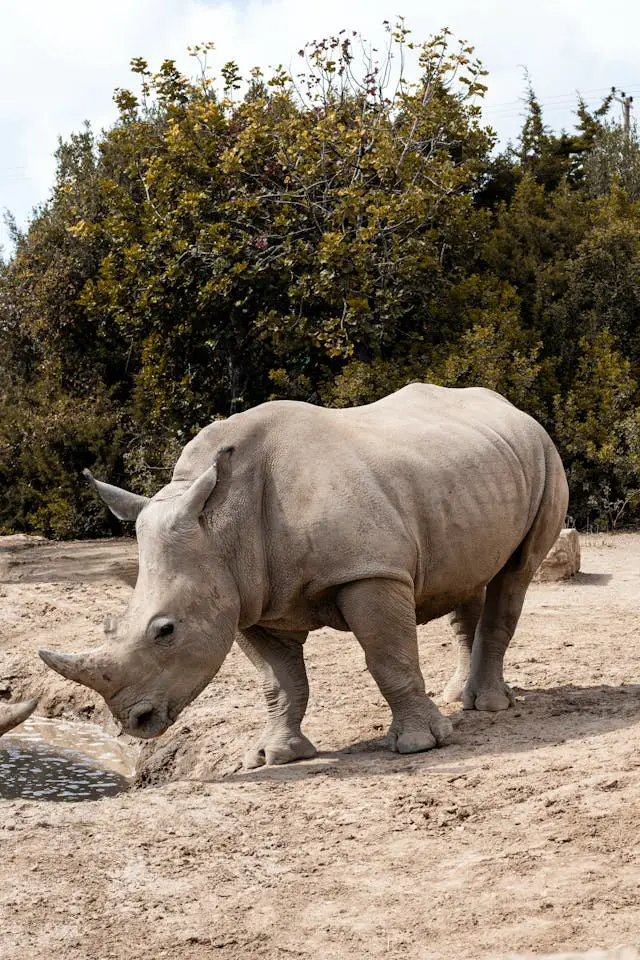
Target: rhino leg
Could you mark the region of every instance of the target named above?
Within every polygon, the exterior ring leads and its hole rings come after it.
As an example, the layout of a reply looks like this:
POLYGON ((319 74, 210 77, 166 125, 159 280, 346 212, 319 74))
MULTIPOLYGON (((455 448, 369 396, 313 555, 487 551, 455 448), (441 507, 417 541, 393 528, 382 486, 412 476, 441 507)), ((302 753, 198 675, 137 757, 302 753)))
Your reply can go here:
POLYGON ((452 724, 438 709, 425 693, 425 686, 419 664, 416 625, 415 602, 412 589, 396 581, 374 579, 359 581, 342 588, 337 599, 338 605, 347 623, 363 647, 367 666, 392 711, 392 721, 388 735, 388 742, 391 749, 400 753, 412 753, 430 749, 449 740, 452 733, 452 724))
POLYGON ((260 673, 267 703, 268 717, 266 727, 257 741, 245 754, 243 764, 246 769, 252 769, 265 764, 281 764, 300 759, 315 757, 316 748, 301 732, 301 725, 308 702, 309 689, 303 655, 303 646, 307 633, 275 633, 260 627, 250 627, 237 637, 239 645, 260 673))
POLYGON ((472 650, 476 629, 482 613, 485 598, 483 593, 458 606, 449 617, 457 642, 457 664, 455 672, 444 688, 443 695, 444 701, 448 703, 461 700, 463 690, 469 677, 472 650))
POLYGON ((514 697, 503 677, 504 656, 517 625, 530 579, 506 568, 488 585, 485 603, 476 634, 471 655, 470 674, 462 694, 463 708, 496 712, 507 708, 514 703, 514 697))
POLYGON ((528 534, 503 568, 487 586, 485 602, 473 645, 469 678, 462 695, 464 709, 499 711, 514 703, 513 695, 503 678, 504 655, 518 623, 527 589, 536 570, 556 539, 562 527, 567 505, 565 476, 551 463, 548 469, 543 496, 528 534))

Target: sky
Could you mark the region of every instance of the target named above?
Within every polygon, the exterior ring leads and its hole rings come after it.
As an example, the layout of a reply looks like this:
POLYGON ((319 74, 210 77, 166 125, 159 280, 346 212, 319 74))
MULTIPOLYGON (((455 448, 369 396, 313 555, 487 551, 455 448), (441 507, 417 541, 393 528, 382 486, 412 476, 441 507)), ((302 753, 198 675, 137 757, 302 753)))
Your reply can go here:
MULTIPOLYGON (((458 38, 469 40, 489 71, 484 113, 503 143, 518 136, 523 113, 524 73, 526 69, 552 129, 571 128, 578 89, 588 103, 596 106, 613 85, 635 96, 640 111, 640 2, 621 0, 613 8, 595 0, 540 0, 528 4, 505 0, 329 0, 71 0, 0 0, 0 211, 9 209, 24 228, 34 208, 48 198, 55 173, 54 153, 60 136, 66 138, 88 119, 96 131, 111 124, 117 115, 112 97, 115 87, 135 87, 128 65, 132 57, 143 56, 155 70, 165 58, 174 58, 185 72, 193 74, 193 61, 186 55, 187 46, 213 40, 220 63, 234 58, 246 73, 251 66, 296 65, 296 52, 308 41, 328 36, 344 28, 357 30, 374 43, 383 39, 382 22, 402 14, 419 41, 448 26, 458 38)), ((0 225, 0 242, 6 256, 12 250, 5 227, 0 225)))

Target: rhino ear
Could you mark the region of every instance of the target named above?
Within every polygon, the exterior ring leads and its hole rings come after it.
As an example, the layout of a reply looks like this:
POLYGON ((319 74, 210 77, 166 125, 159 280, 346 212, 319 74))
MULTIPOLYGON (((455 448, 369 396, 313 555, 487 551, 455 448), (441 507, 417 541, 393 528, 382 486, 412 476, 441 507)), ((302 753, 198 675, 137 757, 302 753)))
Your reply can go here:
POLYGON ((149 502, 149 498, 134 494, 118 487, 96 480, 87 468, 82 474, 96 491, 98 495, 118 519, 128 521, 135 521, 143 508, 149 502))
POLYGON ((231 479, 231 459, 234 449, 233 447, 228 447, 219 451, 215 459, 214 465, 208 468, 201 476, 197 478, 180 499, 179 512, 182 517, 196 518, 219 503, 226 497, 231 479))

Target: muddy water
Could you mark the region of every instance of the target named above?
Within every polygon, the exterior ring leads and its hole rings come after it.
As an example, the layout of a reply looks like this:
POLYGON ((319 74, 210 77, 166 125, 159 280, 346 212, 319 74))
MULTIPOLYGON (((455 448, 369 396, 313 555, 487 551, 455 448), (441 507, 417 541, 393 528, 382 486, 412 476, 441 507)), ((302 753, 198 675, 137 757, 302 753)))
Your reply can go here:
POLYGON ((20 798, 71 802, 97 799, 118 793, 128 787, 135 772, 136 750, 109 736, 92 724, 32 717, 0 740, 0 798, 11 799, 20 798))

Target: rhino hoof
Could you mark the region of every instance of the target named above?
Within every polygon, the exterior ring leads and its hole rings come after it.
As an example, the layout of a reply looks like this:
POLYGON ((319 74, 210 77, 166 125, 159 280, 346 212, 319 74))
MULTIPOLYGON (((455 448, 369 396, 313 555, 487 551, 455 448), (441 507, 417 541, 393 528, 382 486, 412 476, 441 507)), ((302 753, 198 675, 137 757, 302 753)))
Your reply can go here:
POLYGON ((243 769, 255 769, 264 765, 279 765, 303 759, 309 759, 317 755, 315 747, 303 734, 284 740, 275 738, 268 743, 260 742, 251 747, 245 754, 243 761, 243 769))
POLYGON ((442 716, 436 717, 430 716, 428 720, 414 719, 401 722, 395 720, 390 727, 387 740, 392 751, 404 754, 420 752, 444 745, 450 741, 453 735, 453 725, 447 717, 442 716))
POLYGON ((496 712, 503 711, 515 704, 515 697, 507 683, 502 682, 498 685, 482 688, 473 688, 468 685, 463 692, 462 697, 463 706, 466 711, 474 709, 479 711, 496 712))
POLYGON ((463 679, 459 678, 457 674, 454 675, 445 686, 442 695, 443 702, 448 703, 453 703, 461 700, 466 678, 463 679))

